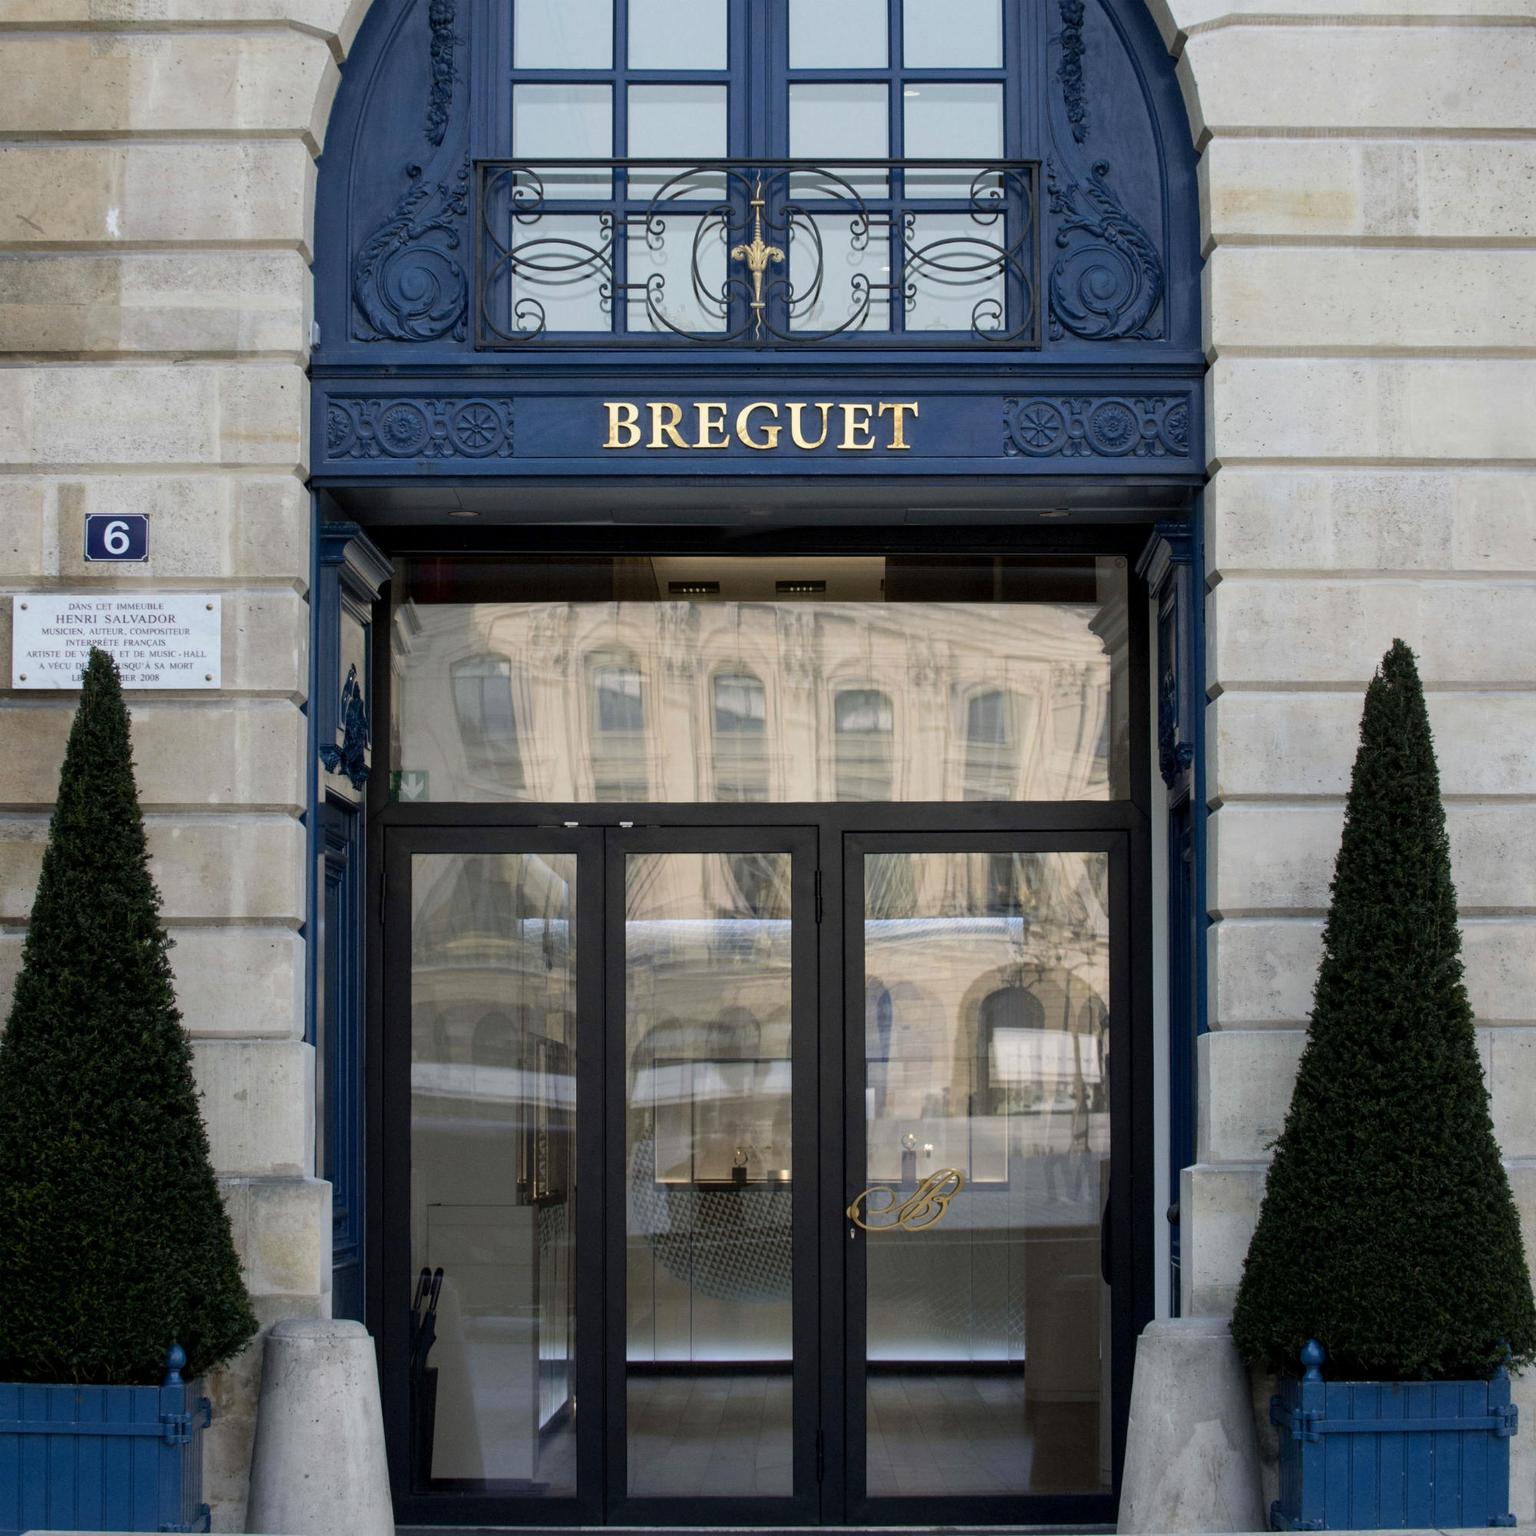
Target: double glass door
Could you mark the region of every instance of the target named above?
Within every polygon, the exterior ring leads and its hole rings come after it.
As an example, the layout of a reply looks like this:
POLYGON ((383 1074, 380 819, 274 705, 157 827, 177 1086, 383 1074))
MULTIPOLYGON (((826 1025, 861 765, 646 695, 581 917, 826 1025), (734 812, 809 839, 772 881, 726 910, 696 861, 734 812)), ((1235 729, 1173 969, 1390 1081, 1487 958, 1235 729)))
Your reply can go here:
POLYGON ((1127 1181, 1109 1175, 1131 1128, 1127 1051, 1127 835, 1122 829, 982 830, 952 813, 949 830, 895 831, 873 811, 814 807, 779 824, 726 825, 727 808, 682 811, 679 825, 392 825, 386 833, 382 1120, 383 1245, 375 1287, 398 1518, 409 1523, 1023 1523, 1109 1519, 1129 1331, 1135 1326, 1127 1181))

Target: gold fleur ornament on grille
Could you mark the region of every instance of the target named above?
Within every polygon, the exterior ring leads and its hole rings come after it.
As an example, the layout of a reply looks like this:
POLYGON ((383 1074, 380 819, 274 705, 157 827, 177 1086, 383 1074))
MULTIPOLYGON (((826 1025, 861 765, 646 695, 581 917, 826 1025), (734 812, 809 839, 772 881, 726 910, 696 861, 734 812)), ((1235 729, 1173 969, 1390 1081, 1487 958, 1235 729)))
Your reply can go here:
POLYGON ((731 260, 745 261, 752 278, 753 299, 751 303, 755 337, 761 337, 765 302, 763 298, 763 275, 770 263, 782 264, 785 260, 785 253, 780 247, 765 243, 762 234, 763 210, 765 206, 761 177, 755 182, 750 205, 753 217, 753 240, 749 243, 739 243, 730 249, 731 260))

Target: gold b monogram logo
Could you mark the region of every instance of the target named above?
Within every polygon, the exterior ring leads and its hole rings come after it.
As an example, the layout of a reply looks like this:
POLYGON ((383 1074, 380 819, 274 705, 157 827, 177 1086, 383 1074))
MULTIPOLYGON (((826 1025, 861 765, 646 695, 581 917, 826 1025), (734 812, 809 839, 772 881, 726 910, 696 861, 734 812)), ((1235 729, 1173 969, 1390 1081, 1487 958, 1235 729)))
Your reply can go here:
POLYGON ((958 1169, 939 1169, 929 1176, 905 1199, 899 1198, 898 1191, 888 1186, 874 1186, 860 1193, 847 1208, 847 1216, 859 1227, 870 1232, 895 1230, 920 1231, 936 1225, 945 1215, 952 1200, 965 1186, 965 1177, 958 1169))

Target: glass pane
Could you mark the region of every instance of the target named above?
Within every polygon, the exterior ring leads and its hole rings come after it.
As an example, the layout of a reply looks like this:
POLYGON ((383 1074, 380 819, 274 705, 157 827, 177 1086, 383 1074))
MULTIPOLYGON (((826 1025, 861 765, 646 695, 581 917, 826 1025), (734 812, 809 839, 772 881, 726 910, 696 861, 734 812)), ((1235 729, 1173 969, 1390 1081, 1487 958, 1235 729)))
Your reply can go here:
POLYGON ((1108 862, 1105 853, 975 853, 870 855, 865 860, 866 1186, 851 1212, 867 1225, 867 1479, 871 1491, 909 1496, 1097 1492, 1110 1486, 1108 1292, 1099 1274, 1100 1222, 1110 1188, 1108 862), (916 1455, 913 1446, 932 1446, 935 1425, 943 1425, 943 1455, 916 1455))
POLYGON ((718 70, 727 69, 727 0, 629 0, 628 45, 630 67, 638 69, 718 70))
MULTIPOLYGON (((1000 158, 1003 152, 1003 96, 1001 84, 923 83, 903 87, 905 157, 983 162, 1000 158)), ((975 168, 942 173, 907 172, 905 187, 909 197, 968 197, 975 175, 975 168)))
POLYGON ((824 0, 790 0, 790 69, 841 68, 884 68, 888 61, 888 0, 840 0, 831 6, 824 0))
MULTIPOLYGON (((665 237, 654 246, 635 232, 628 244, 629 282, 644 285, 629 292, 629 326, 632 331, 666 333, 671 329, 693 334, 723 333, 726 328, 729 309, 727 289, 727 246, 722 221, 685 217, 669 210, 664 216, 665 237)), ((642 221, 637 219, 630 229, 637 232, 642 221)))
POLYGON ((726 86, 675 85, 648 85, 629 88, 629 155, 634 158, 658 158, 675 155, 684 163, 722 157, 727 153, 727 90, 726 86))
MULTIPOLYGON (((790 235, 789 271, 793 292, 789 318, 792 330, 827 332, 846 327, 848 335, 889 330, 890 235, 888 222, 872 215, 867 238, 851 238, 849 215, 839 212, 811 218, 815 238, 798 223, 790 235)), ((799 184, 796 195, 806 197, 811 188, 799 184)))
MULTIPOLYGON (((678 183, 675 173, 699 160, 724 158, 728 150, 727 90, 725 86, 659 85, 631 87, 628 92, 629 155, 635 159, 679 157, 675 169, 630 174, 631 196, 649 198, 666 184, 666 200, 695 198, 717 201, 724 192, 723 178, 697 176, 678 183)), ((673 228, 669 214, 661 244, 671 247, 672 260, 687 270, 688 243, 673 228)), ((629 245, 631 262, 644 256, 644 238, 634 238, 629 245)))
POLYGON ((513 64, 516 69, 606 69, 612 66, 612 0, 514 0, 513 64))
POLYGON ((905 323, 909 331, 935 330, 970 333, 973 327, 983 335, 990 330, 1006 330, 1006 286, 1001 260, 1001 224, 967 214, 922 214, 912 219, 905 256, 905 277, 909 291, 905 323))
POLYGON ((1002 60, 1001 0, 903 0, 903 58, 907 68, 1000 68, 1002 60))
POLYGON ((418 1336, 411 1378, 411 1473, 416 1487, 450 1479, 456 1487, 567 1496, 576 1492, 574 1344, 575 1338, 575 856, 515 854, 416 855, 411 870, 411 1242, 418 1336))
POLYGON ((562 158, 608 158, 613 155, 611 90, 606 85, 520 85, 513 88, 513 153, 520 159, 532 159, 541 155, 562 158))
MULTIPOLYGON (((888 87, 879 83, 809 83, 790 85, 790 157, 814 161, 835 171, 842 159, 884 159, 889 157, 888 87)), ((847 177, 863 197, 884 195, 886 178, 869 172, 847 177)), ((793 180, 793 191, 801 197, 829 195, 827 189, 799 176, 793 180)))
POLYGON ((631 1495, 789 1495, 792 1491, 791 1205, 792 1201, 790 857, 786 854, 632 854, 626 861, 625 977, 628 1490, 631 1495))
MULTIPOLYGON (((391 589, 395 600, 391 771, 407 776, 410 799, 573 803, 598 799, 689 803, 757 798, 783 802, 882 797, 895 801, 1110 800, 1129 794, 1129 634, 1125 562, 1107 557, 838 556, 519 557, 403 560, 391 589), (718 678, 755 679, 753 727, 726 730, 735 692, 716 693, 718 678), (860 692, 887 700, 884 714, 852 706, 860 692)), ((753 409, 740 428, 751 441, 807 444, 894 433, 893 418, 807 403, 753 409)), ((703 421, 688 402, 637 415, 642 444, 733 440, 742 412, 735 403, 703 421)), ((910 442, 924 422, 903 421, 910 442)))
MULTIPOLYGON (((511 234, 513 256, 509 284, 512 311, 517 323, 534 330, 541 327, 554 332, 605 332, 611 329, 611 302, 605 294, 609 269, 605 256, 610 238, 596 216, 546 214, 528 222, 513 220, 511 234)), ((466 741, 466 757, 473 757, 475 749, 466 741)))
MULTIPOLYGON (((613 157, 612 92, 607 85, 518 85, 513 88, 513 155, 523 161, 536 161, 538 157, 603 160, 613 157)), ((552 198, 590 197, 605 198, 610 194, 611 178, 608 172, 577 173, 567 170, 557 176, 543 174, 545 196, 552 198)))

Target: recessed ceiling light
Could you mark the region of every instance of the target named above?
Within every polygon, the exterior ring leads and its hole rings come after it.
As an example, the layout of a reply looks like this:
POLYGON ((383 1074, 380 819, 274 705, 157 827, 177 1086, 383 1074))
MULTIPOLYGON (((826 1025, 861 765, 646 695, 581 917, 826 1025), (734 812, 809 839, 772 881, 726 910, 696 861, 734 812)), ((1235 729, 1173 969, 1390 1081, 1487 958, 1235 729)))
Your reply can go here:
POLYGON ((673 580, 668 583, 669 595, 688 596, 717 595, 720 590, 719 580, 673 580))

